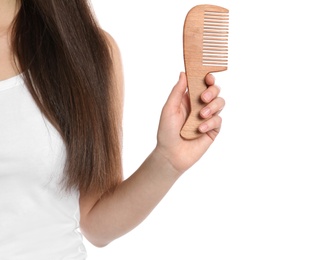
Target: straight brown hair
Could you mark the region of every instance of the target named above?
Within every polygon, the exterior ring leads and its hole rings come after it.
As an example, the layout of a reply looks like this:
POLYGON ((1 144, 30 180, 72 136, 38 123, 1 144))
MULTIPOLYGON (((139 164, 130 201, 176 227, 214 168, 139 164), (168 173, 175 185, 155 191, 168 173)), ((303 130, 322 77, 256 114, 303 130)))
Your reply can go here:
POLYGON ((85 193, 92 192, 100 194, 114 189, 122 180, 122 162, 121 158, 122 136, 122 125, 121 100, 114 72, 111 49, 104 33, 99 26, 93 14, 90 3, 86 0, 21 0, 21 4, 13 25, 12 36, 12 48, 17 61, 17 66, 22 73, 27 86, 40 110, 58 130, 62 137, 66 146, 66 156, 65 176, 62 183, 66 190, 76 188, 85 193))

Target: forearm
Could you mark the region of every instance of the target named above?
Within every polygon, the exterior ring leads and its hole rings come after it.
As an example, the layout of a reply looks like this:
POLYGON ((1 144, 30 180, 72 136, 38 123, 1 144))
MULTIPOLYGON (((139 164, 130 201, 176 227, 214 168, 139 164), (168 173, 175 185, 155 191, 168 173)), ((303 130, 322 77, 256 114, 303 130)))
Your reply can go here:
POLYGON ((112 193, 106 194, 98 201, 85 218, 85 234, 90 241, 96 245, 103 246, 133 229, 145 219, 161 200, 176 181, 180 175, 163 156, 155 150, 150 155, 144 162, 137 171, 126 180, 112 193))
POLYGON ((180 137, 179 133, 185 121, 189 110, 188 109, 187 81, 185 73, 181 73, 178 81, 172 90, 162 110, 157 137, 157 147, 144 162, 138 170, 120 185, 117 188, 113 193, 104 194, 100 201, 97 196, 90 194, 81 194, 80 199, 80 207, 81 217, 80 222, 82 231, 89 241, 98 246, 104 246, 113 240, 127 233, 141 223, 157 205, 177 180, 181 174, 188 169, 200 159, 215 139, 219 131, 221 124, 221 119, 218 114, 223 108, 224 104, 224 100, 218 97, 219 89, 214 83, 214 79, 209 73, 205 80, 209 86, 204 93, 203 101, 205 102, 208 113, 203 116, 206 120, 202 125, 202 129, 206 129, 203 135, 196 139, 192 140, 186 140, 180 137))

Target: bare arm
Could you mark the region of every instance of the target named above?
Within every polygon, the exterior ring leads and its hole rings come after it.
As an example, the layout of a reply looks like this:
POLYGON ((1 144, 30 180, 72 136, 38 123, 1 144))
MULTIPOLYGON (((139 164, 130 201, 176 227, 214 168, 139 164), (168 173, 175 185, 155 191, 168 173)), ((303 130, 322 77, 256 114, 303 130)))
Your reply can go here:
MULTIPOLYGON (((178 175, 171 167, 166 160, 160 156, 157 152, 153 152, 145 161, 138 170, 120 185, 113 194, 106 194, 98 201, 95 204, 91 210, 87 215, 81 216, 81 221, 82 231, 90 242, 97 246, 104 246, 113 240, 123 235, 131 230, 144 220, 147 216, 155 207, 164 196, 177 179, 178 175)), ((88 197, 82 199, 82 203, 88 203, 88 197)), ((89 197, 91 204, 93 203, 93 198, 89 197)))
POLYGON ((209 87, 203 95, 203 99, 207 105, 209 114, 201 112, 202 117, 208 118, 205 124, 207 128, 204 135, 195 140, 185 140, 180 137, 180 130, 187 116, 188 110, 188 97, 185 92, 187 86, 185 73, 181 73, 180 78, 178 82, 173 89, 162 111, 159 125, 156 148, 151 153, 139 168, 112 193, 104 194, 100 200, 89 194, 82 194, 80 198, 81 223, 81 229, 83 233, 90 242, 97 246, 104 246, 112 241, 128 232, 142 222, 157 205, 181 175, 197 161, 200 159, 215 139, 220 129, 221 120, 217 113, 224 107, 224 100, 218 97, 219 89, 214 84, 214 78, 210 75, 206 77, 206 81, 209 87), (206 93, 210 94, 210 98, 206 98, 206 93))

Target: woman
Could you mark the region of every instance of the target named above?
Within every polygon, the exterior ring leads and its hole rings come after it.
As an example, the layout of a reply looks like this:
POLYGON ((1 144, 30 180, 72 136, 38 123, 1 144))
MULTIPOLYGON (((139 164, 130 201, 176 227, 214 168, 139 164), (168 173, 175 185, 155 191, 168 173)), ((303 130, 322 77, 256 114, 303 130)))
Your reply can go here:
POLYGON ((123 80, 119 50, 111 36, 100 29, 91 12, 87 0, 0 0, 0 162, 0 259, 87 259, 80 231, 93 245, 101 247, 130 231, 145 219, 180 176, 202 156, 215 139, 220 129, 221 119, 218 115, 224 105, 224 100, 219 97, 219 88, 215 85, 213 76, 209 75, 205 78, 208 88, 201 96, 206 105, 200 112, 201 116, 208 119, 198 129, 204 133, 199 139, 190 141, 182 139, 179 133, 188 113, 188 101, 186 75, 182 73, 164 105, 160 120, 156 146, 137 171, 123 181, 121 156, 122 136, 123 80))

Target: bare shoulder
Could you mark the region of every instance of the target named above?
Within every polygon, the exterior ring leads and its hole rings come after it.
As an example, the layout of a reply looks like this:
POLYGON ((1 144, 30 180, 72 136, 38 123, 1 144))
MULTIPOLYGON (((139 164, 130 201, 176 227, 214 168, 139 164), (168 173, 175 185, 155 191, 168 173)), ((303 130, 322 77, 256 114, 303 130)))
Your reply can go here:
POLYGON ((103 32, 104 34, 111 51, 112 55, 119 55, 120 57, 120 50, 118 45, 116 41, 113 36, 109 33, 107 31, 103 30, 103 32))
MULTIPOLYGON (((113 64, 114 73, 116 78, 119 89, 123 90, 124 86, 124 82, 123 69, 121 54, 120 49, 116 41, 112 35, 104 30, 103 31, 103 32, 108 43, 110 53, 113 64)), ((122 97, 123 93, 121 90, 121 95, 122 97)))

